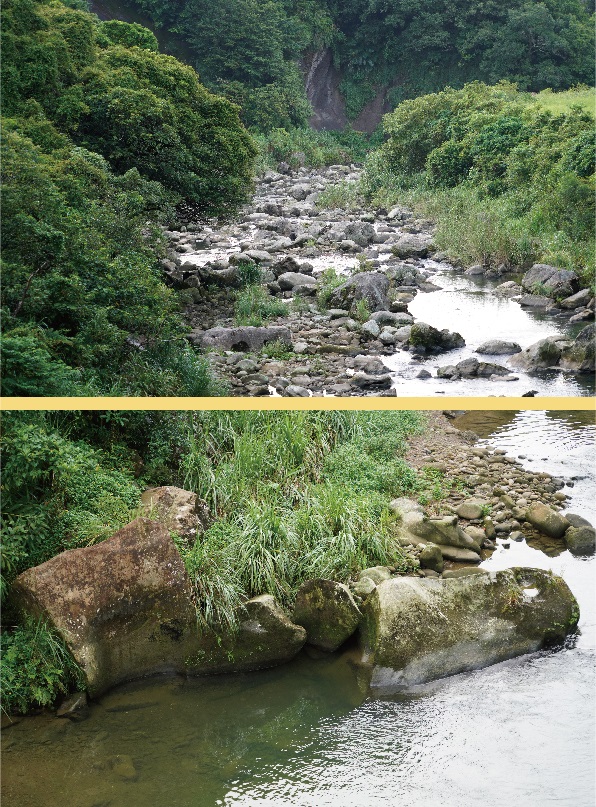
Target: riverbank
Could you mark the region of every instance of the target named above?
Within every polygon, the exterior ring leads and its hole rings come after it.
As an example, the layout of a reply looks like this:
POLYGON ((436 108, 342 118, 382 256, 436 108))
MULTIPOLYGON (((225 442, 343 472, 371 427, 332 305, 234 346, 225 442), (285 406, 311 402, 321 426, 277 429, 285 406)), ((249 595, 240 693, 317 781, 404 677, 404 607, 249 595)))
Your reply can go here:
MULTIPOLYGON (((301 807, 314 803, 360 807, 371 802, 390 805, 398 789, 408 807, 426 804, 438 787, 431 774, 439 759, 442 772, 440 790, 448 800, 470 807, 481 797, 491 806, 526 791, 536 803, 565 791, 580 805, 591 800, 593 749, 589 743, 593 698, 593 559, 574 558, 565 551, 549 559, 538 545, 497 539, 499 549, 480 566, 539 565, 563 575, 578 598, 582 614, 578 643, 562 652, 535 655, 426 686, 414 696, 367 701, 352 667, 353 654, 301 654, 295 661, 270 671, 196 679, 166 678, 126 685, 91 704, 88 720, 78 723, 47 715, 25 719, 5 734, 3 793, 14 804, 60 804, 66 786, 85 807, 107 800, 115 807, 125 804, 186 805, 200 789, 207 804, 246 805, 276 799, 276 803, 301 807), (28 770, 43 772, 38 778, 23 774, 28 770)), ((429 448, 444 463, 460 452, 473 461, 471 434, 452 431, 451 420, 432 414, 428 435, 410 446, 408 461, 420 468, 428 462, 429 448)), ((523 453, 512 446, 509 454, 525 453, 540 469, 541 447, 525 444, 523 453)), ((576 488, 566 487, 573 508, 576 488)), ((586 463, 593 443, 585 443, 586 463)))
POLYGON ((587 395, 593 388, 593 335, 594 301, 589 292, 575 294, 578 282, 571 272, 541 272, 542 285, 506 267, 455 267, 433 245, 434 225, 405 208, 367 210, 358 193, 361 170, 353 165, 291 171, 284 173, 268 171, 260 181, 251 204, 237 221, 217 228, 193 224, 168 234, 170 253, 163 266, 170 283, 184 290, 189 300, 185 310, 191 344, 205 349, 214 372, 234 396, 338 396, 456 394, 539 395, 587 395))

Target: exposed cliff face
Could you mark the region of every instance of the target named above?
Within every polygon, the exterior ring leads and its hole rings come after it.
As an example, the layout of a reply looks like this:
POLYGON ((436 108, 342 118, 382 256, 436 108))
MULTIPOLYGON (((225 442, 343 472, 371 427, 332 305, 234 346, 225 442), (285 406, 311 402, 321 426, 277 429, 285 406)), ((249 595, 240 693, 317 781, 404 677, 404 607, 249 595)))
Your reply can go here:
MULTIPOLYGON (((328 48, 304 55, 301 65, 305 81, 306 95, 313 108, 313 115, 310 122, 315 130, 342 130, 348 123, 345 102, 340 90, 342 75, 339 69, 334 65, 332 51, 328 48)), ((385 113, 392 111, 387 99, 387 87, 380 87, 375 97, 363 109, 359 115, 351 124, 355 130, 370 133, 376 129, 385 113)))

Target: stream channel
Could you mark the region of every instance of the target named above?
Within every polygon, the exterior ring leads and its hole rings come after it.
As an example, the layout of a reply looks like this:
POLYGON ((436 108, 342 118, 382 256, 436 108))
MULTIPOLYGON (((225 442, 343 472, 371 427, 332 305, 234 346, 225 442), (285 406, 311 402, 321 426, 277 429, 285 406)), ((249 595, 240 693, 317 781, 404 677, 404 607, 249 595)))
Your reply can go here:
MULTIPOLYGON (((432 246, 433 224, 400 207, 400 214, 366 211, 326 210, 322 193, 343 186, 356 185, 361 175, 358 169, 340 166, 314 170, 302 169, 291 177, 270 172, 258 182, 253 200, 234 221, 219 225, 196 224, 170 233, 170 282, 188 286, 198 305, 190 304, 186 312, 193 343, 200 345, 205 328, 236 326, 230 305, 221 309, 209 292, 210 284, 226 284, 219 270, 232 271, 242 254, 259 263, 270 291, 293 308, 298 296, 302 305, 269 323, 290 329, 299 369, 292 362, 279 364, 275 370, 257 355, 250 356, 260 362, 254 384, 268 384, 270 394, 288 394, 279 378, 299 374, 303 395, 378 395, 375 381, 351 387, 354 362, 347 357, 363 354, 381 359, 397 396, 460 395, 521 396, 533 390, 536 395, 564 397, 587 396, 594 394, 594 374, 554 370, 525 371, 516 367, 511 355, 477 354, 482 344, 496 339, 517 343, 522 350, 549 336, 572 341, 589 322, 584 318, 570 323, 574 311, 521 306, 525 292, 495 288, 510 280, 520 284, 523 274, 506 273, 496 277, 468 274, 441 259, 432 246), (331 267, 347 280, 365 258, 367 268, 387 275, 391 282, 391 294, 400 295, 414 321, 461 334, 466 344, 461 348, 423 355, 408 346, 407 337, 390 331, 375 337, 360 331, 359 324, 336 311, 333 315, 318 309, 314 295, 323 272, 331 267), (449 379, 436 376, 438 369, 472 357, 507 368, 501 375, 449 379), (273 282, 279 275, 276 267, 289 261, 294 268, 285 267, 278 272, 301 272, 283 281, 297 286, 298 292, 273 282), (318 282, 303 287, 306 272, 318 282), (437 259, 426 257, 429 250, 437 259)), ((234 374, 234 360, 212 354, 218 372, 234 374)), ((254 394, 249 381, 247 390, 235 388, 232 395, 254 394)))
MULTIPOLYGON (((493 570, 517 565, 547 568, 563 576, 581 604, 580 633, 563 649, 535 654, 428 684, 411 693, 372 700, 360 686, 350 650, 321 658, 303 653, 289 665, 257 673, 196 679, 160 678, 119 687, 92 704, 89 719, 78 723, 45 715, 23 719, 4 733, 3 796, 11 807, 187 807, 237 806, 370 807, 377 805, 471 807, 514 803, 518 807, 594 807, 596 609, 594 599, 596 558, 574 558, 567 550, 498 541, 499 547, 483 565, 493 570), (130 759, 134 768, 119 775, 112 762, 117 755, 130 759)), ((525 457, 522 463, 533 470, 544 470, 574 481, 568 508, 595 522, 596 471, 593 464, 595 429, 591 412, 470 412, 454 424, 477 432, 485 443, 525 457)))

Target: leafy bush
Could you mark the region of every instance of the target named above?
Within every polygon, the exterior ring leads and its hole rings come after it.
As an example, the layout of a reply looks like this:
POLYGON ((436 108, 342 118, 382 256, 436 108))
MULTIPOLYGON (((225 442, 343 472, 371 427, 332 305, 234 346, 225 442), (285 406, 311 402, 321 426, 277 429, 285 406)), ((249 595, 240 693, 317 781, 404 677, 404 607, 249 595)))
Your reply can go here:
POLYGON ((83 672, 74 661, 61 637, 43 622, 31 620, 12 631, 3 630, 0 635, 2 695, 2 710, 7 713, 17 712, 26 713, 35 707, 51 706, 60 693, 65 694, 74 689, 84 689, 86 684, 83 672))
POLYGON ((327 267, 319 276, 319 280, 317 292, 317 303, 322 312, 329 308, 331 296, 335 290, 345 282, 346 278, 339 275, 334 267, 327 267))

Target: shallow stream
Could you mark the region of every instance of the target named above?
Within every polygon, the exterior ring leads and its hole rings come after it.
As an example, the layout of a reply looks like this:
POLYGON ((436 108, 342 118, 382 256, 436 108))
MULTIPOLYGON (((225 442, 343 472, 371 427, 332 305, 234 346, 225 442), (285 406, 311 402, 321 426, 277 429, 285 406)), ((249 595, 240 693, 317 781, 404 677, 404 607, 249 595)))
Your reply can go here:
MULTIPOLYGON (((304 653, 290 665, 259 673, 189 680, 167 678, 120 687, 93 705, 89 719, 78 724, 48 716, 28 718, 5 732, 2 794, 11 807, 205 807, 216 805, 251 807, 373 807, 377 805, 469 807, 489 805, 594 807, 596 610, 594 599, 596 559, 573 558, 569 552, 511 542, 508 549, 501 543, 484 567, 496 569, 520 564, 551 569, 564 577, 581 605, 580 635, 563 650, 536 654, 430 684, 406 695, 371 700, 359 683, 351 652, 315 659, 304 653)), ((534 470, 545 470, 574 482, 568 509, 594 521, 596 472, 593 465, 595 429, 590 413, 467 413, 455 425, 476 431, 493 446, 504 448, 534 470)))

